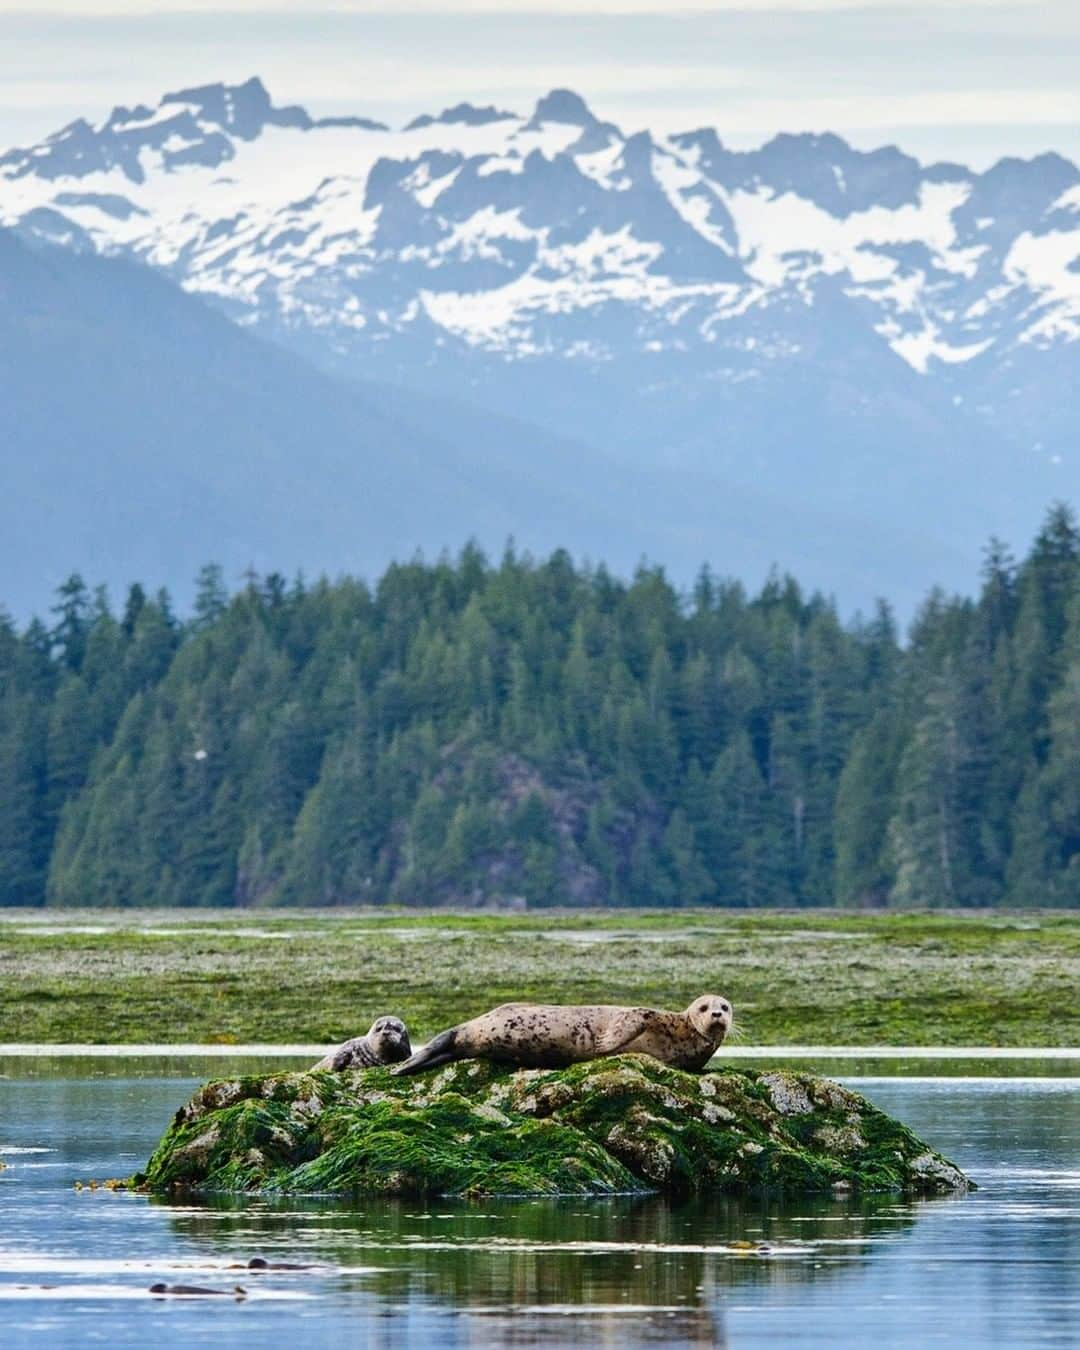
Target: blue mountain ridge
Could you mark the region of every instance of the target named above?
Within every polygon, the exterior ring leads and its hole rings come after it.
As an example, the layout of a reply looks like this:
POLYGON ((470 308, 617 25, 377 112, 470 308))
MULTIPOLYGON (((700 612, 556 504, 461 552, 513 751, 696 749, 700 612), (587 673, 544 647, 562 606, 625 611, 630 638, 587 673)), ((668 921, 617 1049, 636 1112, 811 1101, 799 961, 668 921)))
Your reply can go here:
POLYGON ((859 151, 834 134, 779 134, 757 150, 731 150, 710 127, 664 137, 603 122, 573 90, 553 89, 527 115, 464 102, 393 132, 368 118, 315 118, 298 106, 276 106, 261 81, 189 87, 0 156, 0 293, 5 297, 0 357, 9 605, 41 607, 52 584, 74 566, 117 587, 137 574, 182 590, 198 564, 371 571, 420 547, 430 553, 474 535, 494 549, 509 535, 536 550, 564 546, 627 571, 645 554, 688 581, 700 561, 754 582, 774 563, 835 595, 845 611, 886 594, 908 615, 930 584, 967 588, 991 533, 1023 546, 1050 500, 1080 494, 1080 285, 1080 171, 1061 155, 1002 160, 981 174, 957 164, 923 165, 894 146, 859 151), (251 152, 265 143, 280 160, 280 191, 251 175, 251 152), (177 183, 185 186, 182 215, 168 216, 177 183))

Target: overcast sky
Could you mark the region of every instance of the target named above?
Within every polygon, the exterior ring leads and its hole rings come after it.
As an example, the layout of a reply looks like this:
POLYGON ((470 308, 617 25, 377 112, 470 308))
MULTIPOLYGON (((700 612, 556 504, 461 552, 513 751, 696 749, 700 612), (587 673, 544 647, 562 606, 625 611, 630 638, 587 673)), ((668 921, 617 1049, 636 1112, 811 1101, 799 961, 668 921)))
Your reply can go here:
POLYGON ((940 0, 934 5, 878 0, 721 0, 684 4, 659 0, 344 0, 325 6, 314 0, 79 0, 52 7, 0 2, 0 148, 36 139, 77 116, 101 119, 115 103, 156 102, 161 92, 191 84, 261 75, 277 102, 300 102, 317 114, 352 111, 395 123, 464 99, 522 110, 553 85, 575 88, 599 114, 633 130, 647 125, 667 130, 712 125, 734 146, 754 145, 779 130, 835 130, 863 147, 892 141, 925 159, 951 158, 982 166, 1005 154, 1033 154, 1052 148, 1080 161, 1080 0, 940 0))

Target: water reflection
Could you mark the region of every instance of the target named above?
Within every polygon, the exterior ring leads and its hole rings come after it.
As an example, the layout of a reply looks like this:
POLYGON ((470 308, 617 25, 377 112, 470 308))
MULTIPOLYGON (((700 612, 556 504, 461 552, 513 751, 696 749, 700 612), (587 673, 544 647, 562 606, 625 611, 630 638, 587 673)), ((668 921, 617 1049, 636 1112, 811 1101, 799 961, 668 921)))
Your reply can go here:
POLYGON ((429 1210, 413 1202, 375 1201, 357 1207, 309 1200, 252 1205, 220 1197, 205 1208, 171 1212, 175 1235, 218 1256, 248 1248, 266 1255, 328 1260, 345 1270, 356 1265, 369 1273, 364 1286, 396 1300, 429 1293, 457 1304, 497 1308, 509 1302, 536 1307, 595 1304, 669 1308, 694 1306, 702 1288, 791 1283, 813 1277, 820 1244, 843 1251, 845 1265, 858 1260, 861 1250, 881 1236, 894 1239, 917 1221, 917 1206, 898 1205, 894 1197, 874 1197, 856 1201, 749 1202, 726 1198, 672 1204, 656 1197, 453 1203, 442 1201, 429 1210))
POLYGON ((409 1202, 385 1201, 353 1205, 287 1201, 253 1206, 221 1198, 205 1208, 171 1212, 175 1235, 221 1259, 239 1250, 328 1260, 338 1265, 338 1286, 376 1298, 397 1317, 421 1307, 454 1312, 454 1322, 440 1333, 448 1345, 563 1344, 624 1344, 628 1336, 687 1346, 721 1345, 726 1341, 724 1303, 732 1291, 790 1288, 807 1282, 849 1277, 879 1237, 893 1242, 916 1223, 919 1206, 898 1205, 893 1197, 766 1204, 725 1198, 674 1205, 654 1197, 621 1197, 593 1200, 479 1202, 421 1207, 409 1202))
POLYGON ((917 1203, 874 1197, 788 1202, 722 1198, 673 1204, 651 1197, 450 1203, 213 1198, 205 1204, 170 1205, 135 1196, 71 1191, 74 1179, 125 1174, 141 1164, 191 1083, 164 1078, 40 1078, 0 1083, 0 1148, 49 1149, 0 1157, 0 1320, 5 1344, 81 1345, 88 1333, 121 1343, 262 1345, 296 1334, 305 1344, 428 1345, 706 1345, 807 1342, 837 1345, 1069 1343, 1079 1311, 1080 1099, 1074 1080, 982 1082, 875 1080, 856 1085, 974 1172, 982 1188, 972 1196, 917 1203), (158 1278, 229 1287, 240 1279, 254 1294, 244 1305, 222 1300, 167 1305, 140 1295, 158 1278), (230 1268, 254 1255, 314 1265, 314 1269, 253 1275, 230 1268), (271 1293, 297 1301, 269 1303, 271 1293))

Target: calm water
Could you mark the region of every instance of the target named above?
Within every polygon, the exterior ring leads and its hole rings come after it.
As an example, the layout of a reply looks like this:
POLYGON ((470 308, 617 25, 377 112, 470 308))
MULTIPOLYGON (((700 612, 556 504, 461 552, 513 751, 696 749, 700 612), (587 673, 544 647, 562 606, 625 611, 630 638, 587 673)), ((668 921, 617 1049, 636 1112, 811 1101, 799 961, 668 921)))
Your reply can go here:
POLYGON ((139 1166, 198 1079, 90 1076, 0 1079, 0 1294, 0 1344, 58 1347, 95 1343, 154 1345, 563 1346, 829 1345, 840 1346, 1080 1344, 1080 1081, 1073 1079, 845 1079, 907 1122, 976 1177, 982 1189, 969 1197, 901 1204, 894 1198, 785 1204, 723 1201, 674 1205, 651 1199, 435 1204, 222 1201, 204 1206, 169 1206, 140 1196, 72 1190, 74 1180, 123 1176, 139 1166), (248 1299, 156 1300, 146 1290, 159 1279, 227 1289, 240 1281, 248 1299), (255 1277, 228 1267, 254 1256, 315 1263, 316 1269, 255 1277), (768 1253, 733 1251, 726 1243, 767 1241, 768 1253))

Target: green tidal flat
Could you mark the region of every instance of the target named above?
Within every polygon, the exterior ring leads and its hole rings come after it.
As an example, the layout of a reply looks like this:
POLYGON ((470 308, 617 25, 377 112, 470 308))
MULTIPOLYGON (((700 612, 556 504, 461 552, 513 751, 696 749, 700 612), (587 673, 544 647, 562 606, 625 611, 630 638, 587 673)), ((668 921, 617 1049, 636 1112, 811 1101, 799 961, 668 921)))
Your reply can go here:
POLYGON ((818 911, 760 912, 713 910, 494 914, 319 911, 1 911, 0 916, 0 1043, 330 1043, 365 1030, 374 1015, 391 1011, 405 1018, 415 1040, 506 1000, 645 1003, 679 1008, 705 990, 732 998, 743 1044, 1068 1047, 1080 1043, 1080 915, 1025 911, 842 914, 818 911))

